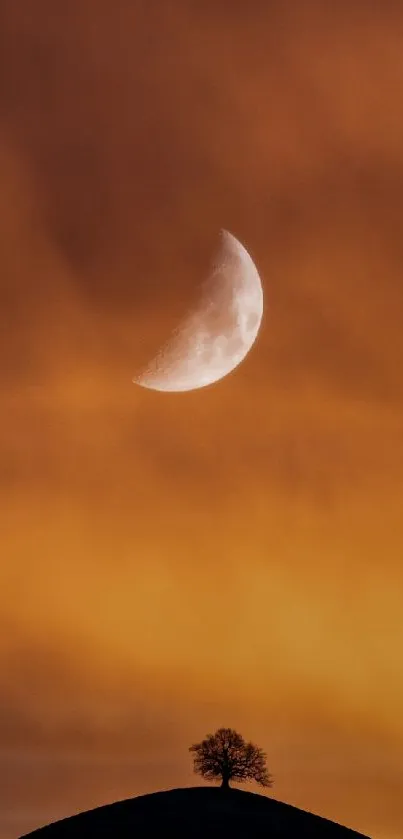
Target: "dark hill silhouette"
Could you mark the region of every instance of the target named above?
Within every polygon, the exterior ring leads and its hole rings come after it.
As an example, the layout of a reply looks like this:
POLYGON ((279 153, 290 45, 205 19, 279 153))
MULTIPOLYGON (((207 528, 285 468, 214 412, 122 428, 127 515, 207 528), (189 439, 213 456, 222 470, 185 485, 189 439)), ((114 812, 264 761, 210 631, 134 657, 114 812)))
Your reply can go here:
POLYGON ((116 839, 147 839, 152 836, 173 837, 180 839, 247 839, 255 837, 271 839, 370 839, 361 834, 323 818, 268 797, 235 789, 224 790, 214 787, 191 787, 158 792, 109 804, 70 817, 38 829, 26 835, 31 839, 89 839, 93 837, 110 837, 116 839))

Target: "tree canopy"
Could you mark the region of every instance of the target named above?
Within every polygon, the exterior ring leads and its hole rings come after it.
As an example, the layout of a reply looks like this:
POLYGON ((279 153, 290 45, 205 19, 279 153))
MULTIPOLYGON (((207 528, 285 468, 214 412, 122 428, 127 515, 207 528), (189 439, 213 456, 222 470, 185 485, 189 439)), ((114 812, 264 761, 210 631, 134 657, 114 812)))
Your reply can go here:
POLYGON ((265 752, 254 744, 250 742, 246 742, 240 734, 231 728, 220 728, 213 734, 208 734, 204 740, 191 746, 189 751, 194 753, 194 772, 199 774, 207 780, 217 781, 221 779, 221 787, 228 788, 230 779, 236 782, 255 781, 262 786, 267 787, 272 786, 273 780, 267 769, 265 752))

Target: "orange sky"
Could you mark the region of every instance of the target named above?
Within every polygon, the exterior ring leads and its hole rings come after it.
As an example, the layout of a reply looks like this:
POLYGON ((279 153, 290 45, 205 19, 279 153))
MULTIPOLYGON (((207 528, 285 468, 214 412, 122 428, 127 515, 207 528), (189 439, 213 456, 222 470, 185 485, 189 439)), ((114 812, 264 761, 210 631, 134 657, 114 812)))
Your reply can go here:
POLYGON ((220 725, 232 725, 267 751, 277 797, 381 839, 402 836, 403 741, 402 598, 403 246, 403 9, 399 2, 280 0, 275 2, 76 0, 2 0, 0 14, 0 271, 1 281, 0 624, 0 839, 10 839, 51 820, 119 798, 196 782, 187 747, 220 725), (217 386, 185 395, 157 394, 131 385, 131 378, 193 299, 222 226, 230 230, 252 253, 264 282, 266 311, 259 339, 243 366, 217 386))

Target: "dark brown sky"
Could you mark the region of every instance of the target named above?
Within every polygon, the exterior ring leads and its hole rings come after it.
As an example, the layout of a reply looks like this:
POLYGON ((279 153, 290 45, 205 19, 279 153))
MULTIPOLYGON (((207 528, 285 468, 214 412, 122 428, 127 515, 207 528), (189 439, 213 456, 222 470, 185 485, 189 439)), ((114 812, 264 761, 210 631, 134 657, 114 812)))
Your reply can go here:
POLYGON ((158 789, 196 783, 186 747, 220 724, 232 725, 267 750, 278 797, 382 839, 398 839, 402 832, 403 734, 402 619, 403 363, 403 10, 400 2, 250 1, 20 0, 0 0, 0 353, 2 433, 0 447, 0 665, 0 838, 9 839, 50 820, 118 798, 158 789), (259 340, 238 371, 214 387, 184 395, 159 395, 131 385, 131 378, 193 300, 222 226, 230 230, 250 250, 264 282, 266 309, 259 340))

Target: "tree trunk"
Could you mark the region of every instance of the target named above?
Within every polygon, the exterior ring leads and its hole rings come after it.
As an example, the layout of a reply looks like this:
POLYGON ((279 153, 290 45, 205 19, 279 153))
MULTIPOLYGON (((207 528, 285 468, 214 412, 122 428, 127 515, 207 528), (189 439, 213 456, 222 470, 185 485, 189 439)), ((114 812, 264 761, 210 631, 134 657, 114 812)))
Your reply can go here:
POLYGON ((221 789, 229 790, 229 781, 228 777, 224 776, 222 778, 221 789))

